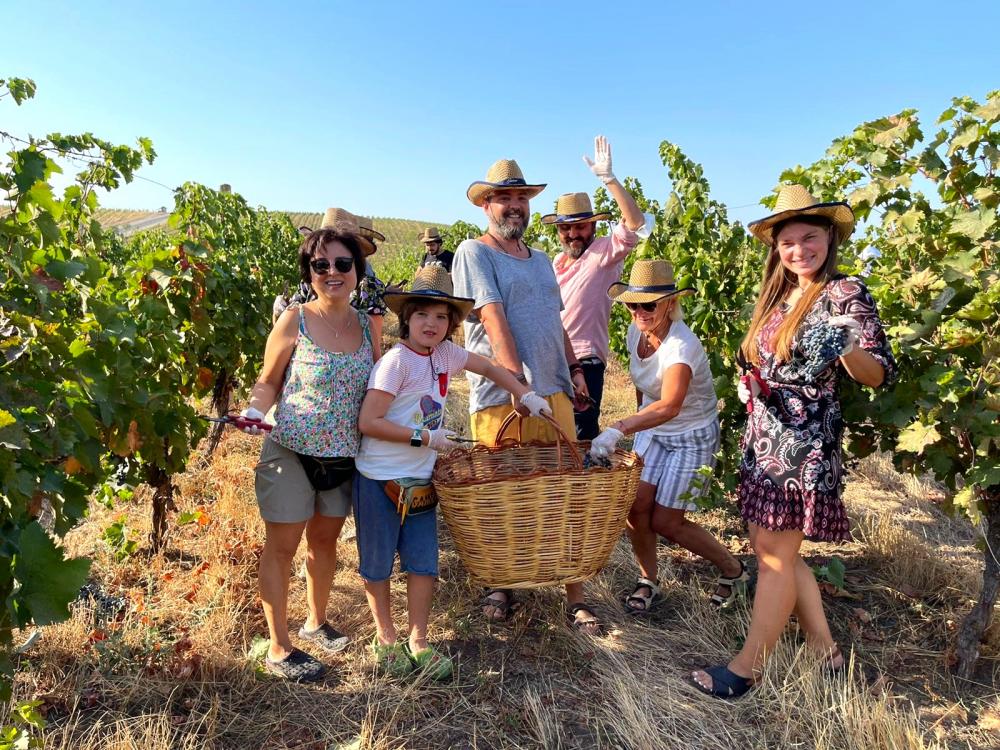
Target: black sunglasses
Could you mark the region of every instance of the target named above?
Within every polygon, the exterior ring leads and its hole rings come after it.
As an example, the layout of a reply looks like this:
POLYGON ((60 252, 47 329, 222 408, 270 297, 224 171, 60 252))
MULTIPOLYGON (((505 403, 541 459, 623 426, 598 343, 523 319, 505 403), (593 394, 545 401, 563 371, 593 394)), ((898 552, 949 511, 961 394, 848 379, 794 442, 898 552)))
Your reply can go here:
MULTIPOLYGON (((310 266, 312 271, 320 275, 324 275, 330 272, 331 267, 331 263, 328 259, 322 258, 310 260, 310 266)), ((334 259, 332 265, 339 273, 348 273, 354 266, 354 259, 349 257, 339 257, 334 259)))
POLYGON ((639 309, 641 309, 646 312, 652 312, 656 309, 658 302, 645 302, 643 303, 625 303, 625 305, 630 311, 634 312, 639 309))

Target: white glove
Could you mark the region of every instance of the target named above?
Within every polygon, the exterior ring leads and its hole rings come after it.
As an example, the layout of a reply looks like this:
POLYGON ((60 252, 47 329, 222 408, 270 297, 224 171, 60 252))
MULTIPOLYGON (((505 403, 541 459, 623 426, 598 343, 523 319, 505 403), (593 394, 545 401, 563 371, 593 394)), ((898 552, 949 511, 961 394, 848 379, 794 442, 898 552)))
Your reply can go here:
POLYGON ((528 409, 531 417, 537 417, 543 414, 550 416, 552 415, 552 410, 548 403, 544 398, 539 396, 533 391, 529 391, 520 397, 520 403, 528 409))
POLYGON ((429 441, 427 447, 439 452, 451 451, 458 445, 450 439, 458 434, 453 431, 442 428, 435 430, 428 430, 429 434, 429 441))
POLYGON ((846 332, 847 336, 844 347, 838 356, 845 356, 853 351, 854 347, 860 343, 861 327, 860 323, 852 316, 848 315, 841 315, 831 317, 825 321, 830 326, 843 328, 846 332))
MULTIPOLYGON (((265 415, 254 407, 249 407, 240 414, 246 419, 263 423, 265 419, 265 415)), ((263 431, 261 428, 255 425, 244 427, 241 429, 246 433, 254 435, 260 435, 263 431)))
POLYGON ((582 157, 585 162, 592 172, 605 184, 607 184, 617 179, 612 171, 612 163, 611 148, 604 135, 595 136, 595 158, 593 162, 586 156, 582 157))
POLYGON ((738 381, 737 390, 737 394, 740 401, 744 404, 748 403, 751 398, 751 392, 741 377, 738 381))
POLYGON ((590 453, 594 456, 600 458, 606 458, 612 454, 615 450, 619 441, 624 437, 623 433, 615 428, 609 427, 602 432, 591 442, 590 453))

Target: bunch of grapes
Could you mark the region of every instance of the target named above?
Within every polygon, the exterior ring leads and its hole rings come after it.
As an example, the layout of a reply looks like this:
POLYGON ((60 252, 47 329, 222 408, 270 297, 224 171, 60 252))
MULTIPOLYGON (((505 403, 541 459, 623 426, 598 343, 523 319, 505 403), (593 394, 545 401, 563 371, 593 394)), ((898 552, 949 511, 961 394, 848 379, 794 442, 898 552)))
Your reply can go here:
POLYGON ((612 464, 609 458, 605 457, 601 457, 593 456, 589 451, 584 455, 583 462, 583 469, 598 468, 603 468, 608 469, 612 468, 612 464))
POLYGON ((805 357, 805 363, 801 370, 802 374, 808 382, 813 382, 824 369, 841 354, 847 342, 848 332, 842 327, 829 325, 825 323, 821 323, 808 328, 801 340, 799 346, 805 357))

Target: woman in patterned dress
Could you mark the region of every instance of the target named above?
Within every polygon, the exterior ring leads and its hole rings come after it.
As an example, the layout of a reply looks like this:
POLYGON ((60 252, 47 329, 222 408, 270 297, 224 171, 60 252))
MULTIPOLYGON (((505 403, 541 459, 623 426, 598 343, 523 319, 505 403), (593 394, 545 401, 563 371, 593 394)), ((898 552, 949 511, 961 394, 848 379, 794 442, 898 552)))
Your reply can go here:
POLYGON ((845 659, 832 637, 813 572, 799 554, 803 540, 839 542, 850 538, 849 523, 841 497, 844 475, 841 452, 843 426, 838 388, 843 373, 872 389, 892 381, 897 370, 873 300, 861 279, 837 274, 837 248, 854 230, 854 215, 846 202, 820 203, 798 184, 781 188, 774 214, 749 225, 752 234, 769 247, 760 294, 740 353, 748 371, 741 380, 740 395, 748 409, 738 492, 740 512, 747 524, 757 560, 759 575, 748 635, 741 651, 728 663, 692 673, 696 686, 718 697, 737 697, 749 690, 762 667, 765 654, 773 650, 793 611, 808 643, 832 671, 842 668, 845 659), (818 325, 840 330, 840 345, 832 345, 828 360, 810 356, 802 338, 818 325))
MULTIPOLYGON (((267 411, 276 403, 275 426, 264 442, 255 475, 255 489, 266 532, 259 568, 260 593, 271 639, 264 667, 278 676, 297 681, 319 679, 326 669, 315 657, 291 645, 286 608, 291 564, 304 531, 306 540, 306 576, 308 615, 297 636, 311 646, 333 653, 343 650, 350 640, 330 625, 325 611, 336 566, 337 539, 350 507, 355 468, 354 461, 360 446, 358 416, 374 360, 379 356, 378 340, 373 340, 369 315, 352 307, 349 301, 365 270, 364 245, 358 235, 340 228, 315 230, 304 240, 299 252, 300 276, 310 287, 315 299, 289 307, 280 315, 268 339, 261 374, 252 391, 246 418, 262 422, 267 411)), ((260 431, 255 425, 246 431, 260 431)))

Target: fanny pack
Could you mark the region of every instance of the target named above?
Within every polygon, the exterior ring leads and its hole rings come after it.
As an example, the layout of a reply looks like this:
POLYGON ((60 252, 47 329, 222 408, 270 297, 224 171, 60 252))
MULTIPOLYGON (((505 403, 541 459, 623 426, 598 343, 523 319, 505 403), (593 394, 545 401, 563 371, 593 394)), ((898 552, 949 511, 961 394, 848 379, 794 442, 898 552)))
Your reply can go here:
POLYGON ((438 503, 438 498, 430 479, 420 479, 409 477, 405 477, 397 480, 388 480, 385 485, 385 493, 394 504, 397 512, 401 517, 401 526, 408 513, 414 515, 432 510, 438 503))
POLYGON ((303 468, 309 480, 315 491, 320 492, 331 490, 352 479, 355 471, 355 463, 352 457, 317 457, 296 453, 303 468))

